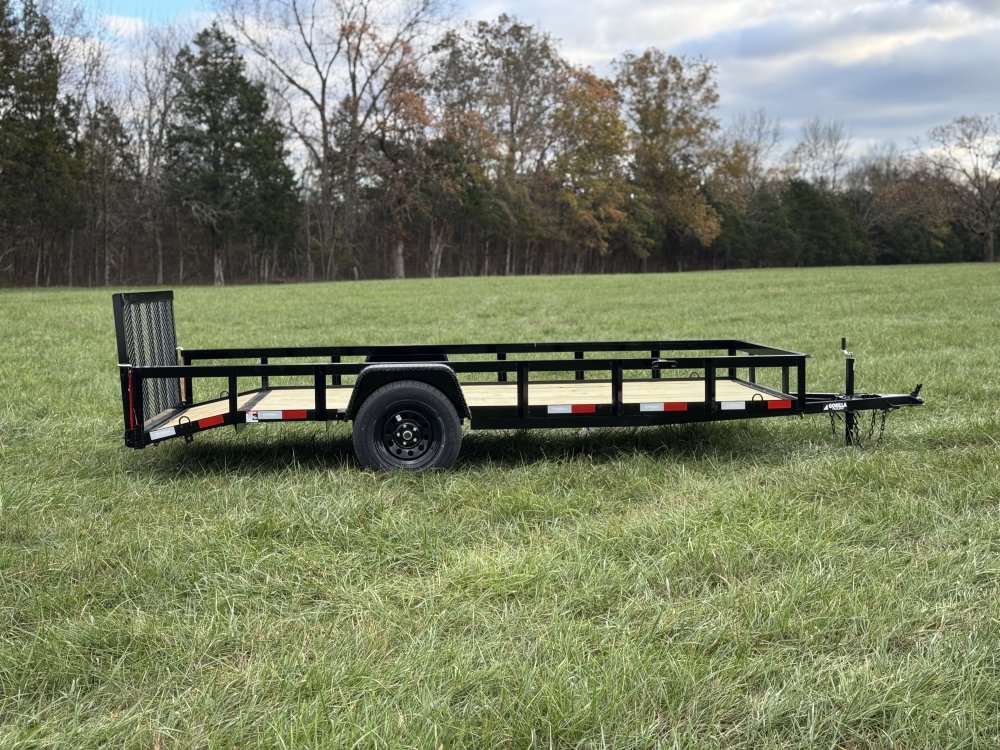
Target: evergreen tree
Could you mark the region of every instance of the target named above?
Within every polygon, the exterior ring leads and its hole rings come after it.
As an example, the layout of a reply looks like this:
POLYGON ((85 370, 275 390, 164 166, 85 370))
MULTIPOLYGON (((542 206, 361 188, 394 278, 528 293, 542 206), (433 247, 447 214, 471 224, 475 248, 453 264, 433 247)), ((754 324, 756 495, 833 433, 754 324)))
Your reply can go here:
POLYGON ((84 193, 86 226, 90 240, 90 251, 84 275, 91 283, 110 284, 112 269, 117 266, 121 275, 125 258, 124 228, 137 211, 134 204, 138 172, 130 138, 117 114, 107 101, 98 101, 93 113, 87 118, 80 145, 83 168, 82 186, 84 193))
POLYGON ((75 127, 68 101, 60 97, 61 65, 54 48, 54 35, 48 20, 31 0, 24 1, 18 17, 10 0, 0 0, 0 235, 0 261, 11 254, 10 267, 16 280, 23 283, 31 276, 36 285, 48 283, 54 270, 53 240, 74 226, 78 216, 76 181, 79 165, 72 137, 75 127))
POLYGON ((872 263, 873 252, 857 219, 851 215, 838 200, 837 196, 802 180, 791 180, 784 189, 783 201, 789 224, 799 240, 797 256, 785 259, 786 263, 804 266, 819 266, 872 263))
POLYGON ((260 250, 260 245, 290 240, 298 211, 294 175, 286 163, 281 129, 270 113, 263 85, 250 81, 235 43, 216 23, 194 37, 194 50, 186 46, 177 56, 175 72, 179 90, 168 132, 168 170, 173 200, 204 232, 212 255, 214 283, 224 285, 227 261, 236 244, 260 250))

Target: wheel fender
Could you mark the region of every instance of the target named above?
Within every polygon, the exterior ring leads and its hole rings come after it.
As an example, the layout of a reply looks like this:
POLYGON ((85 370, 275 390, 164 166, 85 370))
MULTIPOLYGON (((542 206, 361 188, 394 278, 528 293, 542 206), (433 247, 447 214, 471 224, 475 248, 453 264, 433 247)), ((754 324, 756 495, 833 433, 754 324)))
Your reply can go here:
POLYGON ((460 417, 470 419, 471 414, 454 371, 446 365, 438 363, 387 363, 385 364, 373 364, 362 370, 357 379, 346 412, 346 418, 352 421, 363 403, 375 390, 391 382, 399 380, 408 380, 419 381, 438 389, 451 401, 460 417))

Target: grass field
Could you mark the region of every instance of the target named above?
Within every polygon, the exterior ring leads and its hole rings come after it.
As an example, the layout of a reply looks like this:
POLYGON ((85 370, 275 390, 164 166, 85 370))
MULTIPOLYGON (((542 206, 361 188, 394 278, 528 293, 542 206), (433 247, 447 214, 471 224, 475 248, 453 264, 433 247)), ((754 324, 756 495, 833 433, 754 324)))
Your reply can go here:
POLYGON ((794 270, 631 277, 477 279, 177 290, 179 342, 187 346, 638 338, 737 337, 811 352, 810 388, 836 390, 842 383, 841 335, 859 357, 859 388, 903 393, 922 381, 928 406, 893 414, 881 448, 845 449, 822 416, 630 431, 468 433, 455 470, 415 476, 378 475, 356 467, 346 426, 275 425, 206 433, 188 447, 179 440, 139 452, 123 447, 110 291, 0 291, 0 748, 458 747, 1000 747, 1000 265, 794 270))

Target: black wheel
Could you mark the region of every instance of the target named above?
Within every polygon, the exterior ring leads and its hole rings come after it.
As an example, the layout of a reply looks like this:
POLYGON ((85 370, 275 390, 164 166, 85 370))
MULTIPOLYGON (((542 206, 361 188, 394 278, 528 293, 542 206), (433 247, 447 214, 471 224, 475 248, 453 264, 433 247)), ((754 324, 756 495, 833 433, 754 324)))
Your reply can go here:
POLYGON ((402 469, 416 472, 434 468, 448 468, 453 465, 459 452, 461 441, 461 423, 454 405, 440 390, 421 382, 404 380, 390 383, 374 391, 362 404, 355 417, 353 425, 353 441, 358 460, 367 468, 389 470, 402 469))

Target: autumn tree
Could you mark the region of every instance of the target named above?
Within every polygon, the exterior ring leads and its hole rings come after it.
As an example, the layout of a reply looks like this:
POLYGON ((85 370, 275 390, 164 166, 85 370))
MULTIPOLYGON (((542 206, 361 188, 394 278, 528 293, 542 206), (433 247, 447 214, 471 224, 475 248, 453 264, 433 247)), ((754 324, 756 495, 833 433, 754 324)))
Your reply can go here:
POLYGON ((994 262, 997 229, 1000 225, 1000 116, 974 116, 960 116, 950 123, 932 129, 929 134, 930 150, 925 153, 925 160, 935 172, 946 180, 952 197, 961 208, 960 217, 967 228, 982 237, 984 242, 983 258, 987 262, 994 262))
MULTIPOLYGON (((436 47, 441 59, 434 77, 445 110, 441 115, 448 124, 459 122, 464 131, 473 135, 491 150, 480 150, 478 156, 486 161, 482 167, 492 178, 491 205, 486 207, 503 225, 503 273, 512 273, 516 263, 515 252, 520 241, 524 249, 523 267, 530 267, 532 243, 545 233, 546 217, 537 198, 550 194, 552 183, 548 174, 556 136, 552 121, 569 80, 569 69, 551 36, 504 14, 494 22, 484 22, 448 33, 436 47), (476 129, 485 130, 486 138, 476 133, 476 129)), ((484 272, 490 272, 490 254, 484 255, 484 272)))
POLYGON ((553 127, 556 140, 553 172, 560 182, 557 196, 564 213, 560 221, 562 238, 570 246, 577 271, 585 256, 590 252, 602 257, 608 254, 611 238, 621 230, 625 221, 629 189, 624 168, 628 145, 625 125, 620 115, 620 98, 612 83, 586 70, 572 70, 570 81, 562 93, 553 118, 553 127))
MULTIPOLYGON (((658 49, 650 49, 639 55, 628 53, 614 64, 617 75, 616 83, 623 97, 631 144, 631 170, 635 197, 630 219, 640 225, 633 232, 645 239, 640 252, 665 243, 671 235, 690 236, 702 246, 709 246, 721 231, 719 214, 710 204, 701 188, 704 178, 718 162, 719 154, 713 145, 720 126, 714 112, 718 102, 714 66, 701 59, 689 59, 668 55, 658 49)), ((679 252, 675 262, 681 263, 679 252)))
POLYGON ((902 151, 892 143, 875 146, 859 157, 843 179, 841 193, 846 205, 865 232, 876 253, 877 262, 888 263, 911 262, 931 262, 956 259, 955 252, 959 243, 954 233, 956 212, 950 189, 942 178, 926 167, 922 160, 902 151))
POLYGON ((397 72, 385 96, 385 105, 375 122, 372 146, 366 153, 366 162, 361 165, 376 183, 374 191, 383 227, 381 232, 391 250, 391 275, 395 278, 406 278, 406 245, 413 242, 414 227, 428 212, 426 183, 435 178, 435 170, 428 157, 427 136, 430 120, 423 94, 426 87, 426 81, 418 66, 414 64, 397 72))

